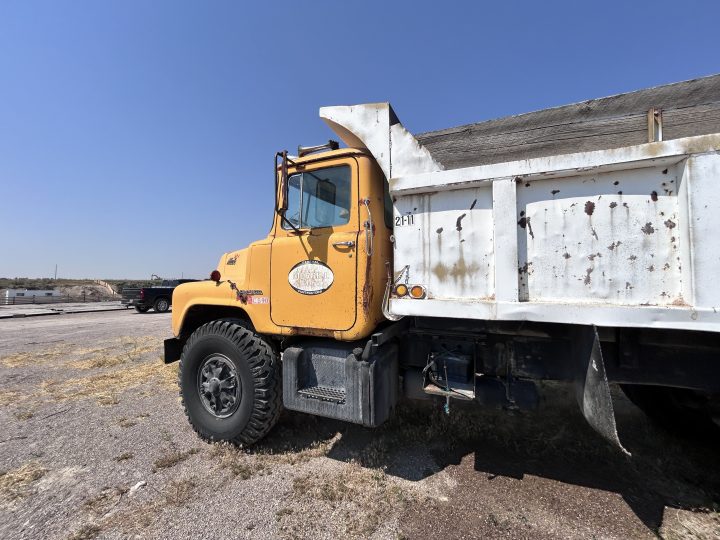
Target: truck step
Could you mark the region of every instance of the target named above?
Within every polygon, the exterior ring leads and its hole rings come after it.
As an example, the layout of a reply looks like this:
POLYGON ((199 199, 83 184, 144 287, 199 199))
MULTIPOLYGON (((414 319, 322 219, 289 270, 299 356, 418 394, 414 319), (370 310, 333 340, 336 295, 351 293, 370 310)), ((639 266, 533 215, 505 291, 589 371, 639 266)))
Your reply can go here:
POLYGON ((287 348, 282 354, 283 370, 283 405, 288 409, 356 423, 371 427, 380 425, 388 418, 397 401, 398 371, 398 359, 397 344, 388 344, 380 347, 365 360, 353 352, 358 345, 327 341, 313 341, 287 348))
POLYGON ((324 386, 315 386, 298 390, 298 394, 299 394, 309 398, 318 399, 322 401, 326 401, 341 404, 345 403, 345 398, 346 394, 344 389, 342 389, 324 386))

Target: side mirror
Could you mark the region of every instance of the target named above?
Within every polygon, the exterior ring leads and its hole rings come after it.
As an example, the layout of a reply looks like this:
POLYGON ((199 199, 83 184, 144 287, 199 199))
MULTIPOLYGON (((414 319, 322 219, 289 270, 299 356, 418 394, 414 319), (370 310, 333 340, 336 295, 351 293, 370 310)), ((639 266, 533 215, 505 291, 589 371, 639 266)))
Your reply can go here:
POLYGON ((288 161, 287 152, 285 149, 284 151, 276 153, 274 163, 274 171, 276 187, 276 195, 279 199, 278 203, 276 206, 276 211, 281 214, 284 214, 288 207, 288 161), (280 173, 279 184, 279 189, 278 186, 278 169, 280 173), (278 167, 278 157, 282 158, 280 164, 278 167))
POLYGON ((283 151, 281 154, 282 159, 281 166, 281 195, 282 193, 281 209, 283 213, 287 210, 288 206, 289 191, 288 172, 288 168, 287 151, 283 151))

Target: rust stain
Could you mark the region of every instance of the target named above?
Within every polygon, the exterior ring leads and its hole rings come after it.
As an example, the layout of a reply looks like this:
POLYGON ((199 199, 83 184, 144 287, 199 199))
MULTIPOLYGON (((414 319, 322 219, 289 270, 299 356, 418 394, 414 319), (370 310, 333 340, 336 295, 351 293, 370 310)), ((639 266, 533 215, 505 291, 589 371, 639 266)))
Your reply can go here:
POLYGON ((663 170, 662 173, 663 174, 668 174, 668 170, 667 168, 663 170))
POLYGON ((618 247, 623 243, 621 241, 613 242, 613 243, 607 247, 607 249, 612 251, 617 247, 618 247))
POLYGON ((626 290, 632 290, 633 288, 633 286, 628 282, 626 282, 625 287, 626 290))
POLYGON ((619 195, 623 195, 623 191, 618 191, 617 194, 619 195))
POLYGON ((594 261, 596 257, 602 257, 602 254, 598 252, 598 253, 588 255, 588 257, 587 257, 590 261, 594 261))
POLYGON ((474 199, 470 207, 470 210, 474 209, 475 205, 476 207, 477 199, 474 199))
POLYGON ((594 227, 591 228, 591 233, 593 237, 597 240, 599 240, 597 233, 594 227))
POLYGON ((669 263, 666 262, 664 266, 663 265, 663 270, 667 270, 671 268, 670 267, 669 263))
POLYGON ((460 258, 458 262, 454 264, 452 268, 447 272, 451 277, 455 279, 461 279, 467 277, 472 277, 479 269, 479 265, 472 263, 469 265, 466 264, 463 258, 460 258))
POLYGON ((589 285, 591 282, 591 274, 594 270, 594 268, 590 267, 588 268, 587 268, 585 277, 583 281, 585 285, 589 285))
POLYGON ((642 232, 647 235, 654 234, 655 230, 650 222, 647 222, 641 229, 642 232))
POLYGON ((561 191, 558 189, 554 189, 556 190, 552 190, 551 193, 553 196, 559 193, 561 191))
POLYGON ((432 269, 433 273, 441 280, 444 280, 448 275, 448 271, 447 267, 443 264, 441 263, 437 263, 432 269))
POLYGON ((652 191, 650 197, 651 195, 651 199, 653 202, 657 202, 658 200, 658 195, 656 191, 652 191))
POLYGON ((441 228, 436 229, 436 233, 439 234, 441 234, 443 231, 444 230, 443 227, 439 227, 441 228))
POLYGON ((363 288, 362 299, 362 303, 363 311, 366 317, 369 317, 370 307, 372 303, 373 295, 373 288, 371 268, 372 264, 372 257, 366 257, 366 261, 365 282, 363 288))
POLYGON ((466 216, 466 214, 464 213, 457 218, 456 223, 456 230, 458 231, 462 231, 462 227, 461 223, 462 221, 466 216))
POLYGON ((615 186, 619 185, 619 181, 614 181, 613 184, 615 186))
POLYGON ((595 207, 595 203, 591 201, 587 201, 585 204, 585 212, 588 216, 592 216, 594 212, 595 207))
POLYGON ((563 255, 564 258, 567 259, 571 258, 571 255, 568 253, 566 251, 563 255))
POLYGON ((633 261, 634 261, 638 258, 636 257, 638 256, 632 255, 628 257, 628 260, 633 261))
POLYGON ((612 210, 613 209, 617 207, 617 203, 615 202, 611 202, 609 206, 612 210))
POLYGON ((667 228, 672 229, 676 227, 676 223, 669 219, 665 221, 664 224, 667 228))
POLYGON ((654 265, 650 265, 647 269, 649 272, 653 272, 655 270, 654 265))

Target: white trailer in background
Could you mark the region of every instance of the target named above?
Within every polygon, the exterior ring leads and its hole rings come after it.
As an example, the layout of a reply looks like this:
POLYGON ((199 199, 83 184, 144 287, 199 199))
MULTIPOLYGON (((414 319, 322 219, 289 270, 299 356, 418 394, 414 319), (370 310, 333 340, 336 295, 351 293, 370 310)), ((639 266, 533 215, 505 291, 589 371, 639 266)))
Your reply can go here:
POLYGON ((30 298, 35 297, 39 298, 52 297, 56 297, 60 296, 60 292, 55 290, 39 290, 17 289, 6 289, 3 293, 2 297, 6 299, 19 298, 30 298))

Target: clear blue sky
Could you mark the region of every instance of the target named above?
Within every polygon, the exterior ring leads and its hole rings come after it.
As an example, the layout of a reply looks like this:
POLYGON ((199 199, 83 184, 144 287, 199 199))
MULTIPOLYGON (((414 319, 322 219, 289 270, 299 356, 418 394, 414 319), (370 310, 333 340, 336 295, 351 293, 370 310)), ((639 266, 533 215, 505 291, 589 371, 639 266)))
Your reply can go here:
POLYGON ((273 215, 271 159, 276 150, 324 142, 333 134, 317 116, 319 106, 390 101, 408 130, 416 133, 569 103, 720 72, 720 2, 449 2, 314 2, 60 1, 2 0, 0 10, 0 276, 50 277, 57 262, 60 277, 145 278, 151 275, 205 277, 223 253, 266 235, 273 215))

